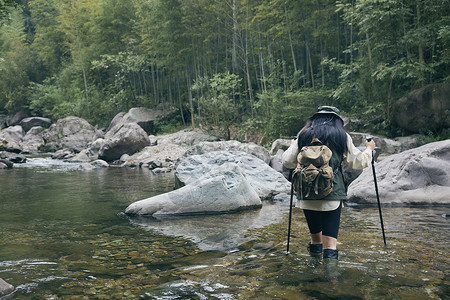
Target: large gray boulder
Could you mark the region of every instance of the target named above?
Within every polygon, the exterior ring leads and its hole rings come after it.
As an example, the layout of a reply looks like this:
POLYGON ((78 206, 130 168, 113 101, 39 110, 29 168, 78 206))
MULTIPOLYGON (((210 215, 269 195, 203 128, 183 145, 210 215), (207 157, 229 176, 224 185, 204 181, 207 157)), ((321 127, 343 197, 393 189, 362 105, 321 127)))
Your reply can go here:
POLYGON ((93 140, 96 134, 96 129, 85 120, 74 116, 70 116, 59 120, 46 129, 43 136, 44 144, 39 147, 39 151, 48 152, 55 152, 62 149, 67 149, 75 152, 79 152, 86 148, 89 143, 93 140))
POLYGON ((450 91, 450 84, 442 83, 438 84, 431 84, 410 92, 408 96, 402 98, 397 101, 394 119, 400 127, 410 132, 419 133, 423 130, 439 130, 445 128, 450 128, 450 103, 449 99, 450 91))
POLYGON ((158 145, 165 144, 171 144, 191 146, 199 144, 201 142, 212 142, 220 140, 216 137, 210 135, 199 129, 195 129, 189 130, 190 129, 186 129, 170 134, 158 136, 152 136, 151 138, 155 140, 158 145))
POLYGON ((44 144, 44 140, 43 138, 44 132, 44 128, 40 126, 35 126, 28 130, 24 137, 23 136, 22 147, 22 152, 25 153, 37 153, 40 146, 44 144))
POLYGON ((164 215, 183 215, 200 214, 223 213, 238 211, 247 209, 260 208, 262 203, 256 192, 249 183, 242 171, 236 164, 230 163, 216 168, 190 184, 171 192, 142 200, 133 203, 126 208, 125 213, 133 215, 150 215, 154 217, 164 215))
POLYGON ((126 166, 133 167, 138 166, 144 168, 148 168, 153 170, 159 168, 163 168, 168 171, 173 170, 178 159, 184 155, 185 151, 190 147, 181 145, 173 144, 159 144, 155 146, 146 146, 143 150, 125 158, 122 166, 126 166))
POLYGON ((11 126, 4 129, 0 131, 0 136, 14 141, 18 143, 21 143, 25 134, 25 132, 22 127, 23 126, 17 125, 13 126, 11 126))
MULTIPOLYGON (((443 141, 427 144, 423 146, 390 156, 375 165, 380 199, 382 203, 397 204, 448 204, 450 192, 450 139, 443 141)), ((371 167, 365 169, 361 175, 350 185, 347 199, 351 202, 364 204, 377 202, 374 186, 374 182, 371 167)))
POLYGON ((187 150, 184 156, 186 157, 194 155, 199 155, 209 153, 215 151, 237 151, 244 152, 248 154, 252 155, 262 160, 267 164, 270 162, 270 155, 268 150, 263 147, 253 143, 242 143, 235 140, 231 140, 227 141, 207 142, 202 142, 194 146, 187 150))
POLYGON ((239 166, 243 171, 249 183, 256 191, 261 199, 272 199, 274 195, 282 193, 290 192, 290 183, 283 175, 272 168, 262 160, 256 157, 243 152, 233 151, 215 151, 199 155, 193 155, 182 159, 178 165, 175 172, 175 182, 176 188, 190 184, 198 179, 205 174, 213 170, 226 163, 233 163, 239 166))
POLYGON ((149 138, 146 132, 136 123, 120 123, 106 133, 103 144, 100 148, 98 154, 98 158, 108 161, 118 160, 124 154, 131 155, 151 144, 149 138))
POLYGON ((120 126, 126 123, 136 123, 148 133, 150 134, 155 131, 154 125, 154 121, 158 120, 162 120, 170 117, 177 113, 178 109, 173 107, 169 107, 159 107, 156 109, 150 109, 143 107, 138 107, 132 108, 126 113, 122 112, 116 115, 111 122, 110 125, 106 131, 107 132, 119 125, 120 126))
POLYGON ((22 143, 23 137, 25 133, 20 125, 15 125, 17 126, 11 126, 6 128, 2 130, 0 130, 0 151, 4 151, 16 153, 20 153, 22 150, 22 143))
POLYGON ((36 126, 47 128, 51 125, 51 121, 49 118, 37 117, 31 117, 23 119, 20 122, 20 124, 23 128, 24 131, 27 132, 32 128, 36 126))
POLYGON ((372 136, 380 153, 384 156, 386 155, 395 154, 420 146, 419 141, 419 135, 414 135, 402 137, 398 137, 391 139, 381 136, 371 135, 366 133, 356 132, 350 132, 349 134, 352 138, 355 146, 365 147, 366 136, 372 136))

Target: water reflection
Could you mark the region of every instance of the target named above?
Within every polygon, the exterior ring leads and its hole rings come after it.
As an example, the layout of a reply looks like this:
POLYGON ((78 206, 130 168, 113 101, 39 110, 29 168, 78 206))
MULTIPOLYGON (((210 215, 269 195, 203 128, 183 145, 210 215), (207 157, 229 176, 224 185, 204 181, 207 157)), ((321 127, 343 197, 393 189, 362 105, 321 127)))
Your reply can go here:
POLYGON ((200 249, 205 251, 214 250, 231 250, 252 239, 252 237, 246 233, 250 230, 263 227, 268 225, 282 221, 288 209, 287 205, 273 204, 266 202, 261 209, 229 214, 168 217, 161 217, 157 219, 149 217, 135 216, 130 218, 131 223, 169 236, 180 236, 188 239, 196 243, 200 249))

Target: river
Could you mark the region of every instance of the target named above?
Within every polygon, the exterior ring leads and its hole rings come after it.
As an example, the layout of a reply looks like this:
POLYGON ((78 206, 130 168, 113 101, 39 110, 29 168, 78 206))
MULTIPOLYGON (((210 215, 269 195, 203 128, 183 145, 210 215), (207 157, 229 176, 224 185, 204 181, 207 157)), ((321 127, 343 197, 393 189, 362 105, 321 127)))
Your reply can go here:
POLYGON ((338 248, 340 257, 337 279, 330 281, 325 278, 323 264, 313 262, 305 250, 308 239, 307 226, 300 210, 294 209, 290 254, 286 256, 286 240, 288 220, 288 204, 265 202, 262 209, 232 214, 157 219, 145 218, 130 218, 123 214, 124 209, 132 202, 173 190, 173 173, 155 175, 149 170, 115 167, 85 172, 77 170, 77 165, 44 158, 30 158, 27 163, 8 170, 0 170, 0 277, 17 288, 11 299, 449 299, 449 248, 450 207, 382 207, 388 247, 384 247, 377 207, 348 206, 343 209, 338 248))

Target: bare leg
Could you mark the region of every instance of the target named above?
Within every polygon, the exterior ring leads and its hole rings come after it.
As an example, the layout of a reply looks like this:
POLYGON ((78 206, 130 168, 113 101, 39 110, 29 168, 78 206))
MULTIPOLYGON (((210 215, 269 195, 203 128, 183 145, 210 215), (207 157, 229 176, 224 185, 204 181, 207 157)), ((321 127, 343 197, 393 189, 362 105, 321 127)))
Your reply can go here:
POLYGON ((337 245, 337 239, 332 237, 323 235, 322 237, 323 243, 324 250, 325 249, 331 249, 335 250, 337 245))
POLYGON ((311 234, 311 244, 322 244, 322 232, 318 232, 320 233, 311 234))

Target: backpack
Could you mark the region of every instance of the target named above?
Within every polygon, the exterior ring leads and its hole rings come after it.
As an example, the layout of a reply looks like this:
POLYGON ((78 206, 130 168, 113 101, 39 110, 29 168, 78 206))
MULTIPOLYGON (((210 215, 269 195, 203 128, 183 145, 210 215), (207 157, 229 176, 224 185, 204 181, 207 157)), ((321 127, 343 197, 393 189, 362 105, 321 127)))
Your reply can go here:
POLYGON ((295 191, 303 200, 317 200, 322 199, 331 193, 333 186, 334 173, 329 163, 332 155, 332 151, 318 139, 314 138, 310 145, 302 147, 297 157, 298 164, 292 175, 292 183, 295 191))

